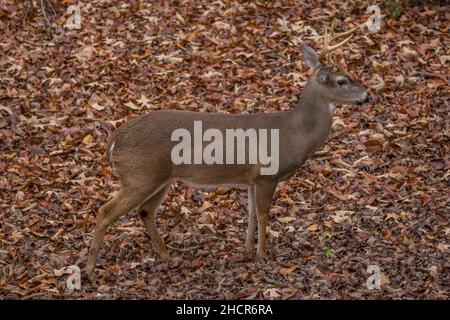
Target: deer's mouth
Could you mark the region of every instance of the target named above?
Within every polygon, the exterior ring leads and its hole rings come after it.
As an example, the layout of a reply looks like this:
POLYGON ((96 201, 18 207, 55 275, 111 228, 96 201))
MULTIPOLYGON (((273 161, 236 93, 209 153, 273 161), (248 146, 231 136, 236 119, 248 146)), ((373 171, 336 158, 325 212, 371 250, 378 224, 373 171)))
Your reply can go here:
POLYGON ((361 105, 370 103, 373 100, 371 95, 369 94, 367 94, 365 98, 356 100, 357 105, 361 105))

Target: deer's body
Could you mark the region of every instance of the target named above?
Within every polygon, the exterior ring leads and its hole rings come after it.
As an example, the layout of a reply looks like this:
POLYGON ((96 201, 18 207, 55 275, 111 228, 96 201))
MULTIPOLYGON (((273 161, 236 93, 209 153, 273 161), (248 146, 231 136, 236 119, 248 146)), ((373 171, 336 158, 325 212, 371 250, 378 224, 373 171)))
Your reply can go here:
POLYGON ((156 228, 154 220, 155 214, 165 195, 170 184, 176 180, 197 185, 216 186, 220 185, 243 186, 248 187, 249 207, 249 220, 245 248, 247 253, 252 257, 254 250, 254 235, 258 221, 258 237, 257 256, 266 259, 266 229, 272 198, 278 182, 291 176, 318 149, 323 145, 330 131, 335 104, 367 102, 369 97, 366 91, 339 73, 334 74, 330 67, 321 65, 315 52, 310 47, 304 47, 302 50, 308 65, 314 68, 314 72, 301 94, 297 107, 290 111, 271 113, 232 115, 213 113, 204 113, 180 111, 158 111, 134 119, 120 127, 114 134, 108 147, 108 152, 111 164, 121 183, 121 188, 117 195, 100 209, 86 267, 87 272, 90 276, 94 269, 100 244, 107 227, 121 215, 138 208, 156 250, 163 260, 169 257, 166 247, 156 228), (227 129, 279 129, 279 164, 278 173, 271 175, 262 175, 260 171, 261 163, 251 164, 174 164, 171 158, 171 149, 177 143, 171 140, 172 132, 180 127, 192 131, 194 121, 202 121, 204 131, 210 128, 219 129, 222 133, 227 129), (349 85, 337 85, 343 79, 347 79, 349 85))
MULTIPOLYGON (((158 111, 133 119, 119 128, 113 136, 108 147, 110 162, 119 178, 130 179, 132 184, 141 179, 146 181, 158 175, 160 179, 183 181, 197 185, 250 185, 264 178, 279 181, 285 179, 295 173, 299 166, 303 164, 325 141, 331 126, 333 114, 328 102, 318 103, 314 100, 308 100, 299 103, 298 107, 290 111, 271 113, 249 114, 236 115, 215 113, 204 113, 185 111, 158 111), (184 164, 174 165, 171 159, 171 148, 177 143, 171 141, 172 132, 179 128, 185 128, 192 132, 194 121, 202 121, 203 131, 212 128, 219 129, 225 137, 225 129, 279 129, 279 142, 280 166, 277 174, 268 177, 260 174, 260 164, 244 164, 226 165, 218 164, 204 165, 184 164)), ((309 93, 306 88, 303 97, 309 93)))

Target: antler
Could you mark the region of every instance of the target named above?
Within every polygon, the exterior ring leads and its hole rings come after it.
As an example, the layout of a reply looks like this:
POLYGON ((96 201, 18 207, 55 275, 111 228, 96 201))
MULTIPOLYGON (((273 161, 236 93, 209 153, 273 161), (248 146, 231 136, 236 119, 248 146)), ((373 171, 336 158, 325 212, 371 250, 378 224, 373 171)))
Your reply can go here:
POLYGON ((325 31, 324 40, 324 46, 322 50, 319 54, 319 61, 324 65, 328 64, 333 62, 330 57, 330 53, 345 44, 353 37, 353 33, 360 28, 361 28, 362 24, 348 31, 339 33, 335 33, 334 30, 336 19, 333 19, 329 35, 327 30, 325 31), (342 41, 334 45, 330 45, 334 40, 350 35, 342 41))

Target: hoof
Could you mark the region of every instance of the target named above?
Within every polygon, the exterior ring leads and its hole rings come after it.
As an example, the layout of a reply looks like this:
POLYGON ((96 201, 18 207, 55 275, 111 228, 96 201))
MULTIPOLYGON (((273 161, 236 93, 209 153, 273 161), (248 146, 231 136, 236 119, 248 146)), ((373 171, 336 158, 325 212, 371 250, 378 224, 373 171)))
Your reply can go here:
POLYGON ((94 271, 88 272, 86 270, 87 279, 88 277, 89 282, 94 283, 96 279, 96 277, 94 271))
POLYGON ((266 252, 262 253, 261 252, 257 252, 257 256, 258 260, 268 260, 269 258, 266 252))
POLYGON ((250 248, 246 247, 244 253, 247 258, 253 259, 255 256, 255 252, 254 248, 250 248))
POLYGON ((170 259, 170 254, 169 256, 168 252, 164 252, 160 254, 159 253, 160 259, 164 262, 168 262, 170 259))
POLYGON ((94 282, 95 280, 95 266, 93 266, 87 265, 85 269, 85 273, 90 282, 94 282))

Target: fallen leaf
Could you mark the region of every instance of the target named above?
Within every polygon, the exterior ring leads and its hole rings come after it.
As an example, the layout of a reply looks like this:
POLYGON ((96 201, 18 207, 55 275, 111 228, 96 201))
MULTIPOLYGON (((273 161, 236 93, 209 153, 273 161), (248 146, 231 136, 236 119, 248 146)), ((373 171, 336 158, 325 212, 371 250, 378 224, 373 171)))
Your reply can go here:
POLYGON ((285 268, 280 268, 279 272, 283 275, 287 275, 291 273, 297 269, 299 267, 297 266, 293 266, 285 268))
POLYGON ((126 103, 125 102, 125 106, 126 106, 131 109, 134 110, 141 110, 142 108, 142 106, 139 106, 130 101, 126 103))

